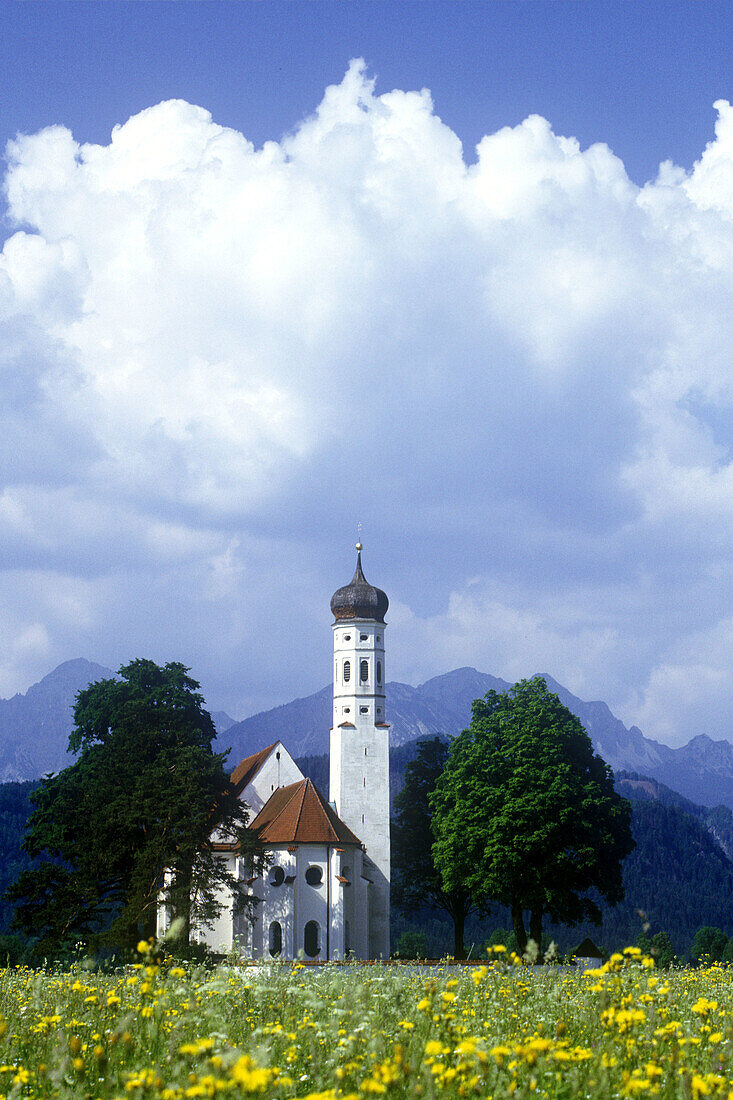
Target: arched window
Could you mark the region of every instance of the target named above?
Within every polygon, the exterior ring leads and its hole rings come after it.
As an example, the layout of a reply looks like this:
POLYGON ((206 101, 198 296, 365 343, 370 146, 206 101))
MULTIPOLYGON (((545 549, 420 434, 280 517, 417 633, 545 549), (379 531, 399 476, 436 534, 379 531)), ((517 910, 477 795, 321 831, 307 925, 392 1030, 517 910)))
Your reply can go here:
POLYGON ((360 663, 360 676, 361 682, 367 682, 369 677, 369 667, 367 659, 362 659, 360 663))
POLYGON ((272 957, 279 956, 282 952, 282 929, 279 921, 273 921, 269 927, 269 952, 272 957))
POLYGON ((269 878, 268 880, 270 885, 274 887, 279 887, 284 882, 285 874, 284 869, 280 866, 273 866, 270 870, 269 878))
POLYGON ((304 930, 304 950, 306 955, 312 958, 316 957, 320 953, 319 934, 319 927, 318 922, 311 920, 306 923, 304 930))
POLYGON ((343 679, 346 684, 350 681, 350 660, 345 660, 343 667, 343 679))
POLYGON ((382 666, 381 661, 377 661, 376 665, 377 675, 377 683, 381 684, 382 680, 382 666))
POLYGON ((316 865, 313 865, 308 867, 305 873, 306 882, 310 885, 315 887, 320 885, 323 880, 323 875, 322 868, 316 865))

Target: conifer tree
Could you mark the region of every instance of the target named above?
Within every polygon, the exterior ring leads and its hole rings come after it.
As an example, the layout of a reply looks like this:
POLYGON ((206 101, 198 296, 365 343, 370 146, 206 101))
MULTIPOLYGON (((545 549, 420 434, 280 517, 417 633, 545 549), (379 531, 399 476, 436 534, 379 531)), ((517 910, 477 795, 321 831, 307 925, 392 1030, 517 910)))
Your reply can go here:
POLYGON ((246 904, 235 881, 208 842, 215 825, 220 839, 238 845, 257 859, 247 828, 247 810, 235 795, 224 767, 225 755, 212 752, 215 727, 194 681, 180 662, 161 666, 140 658, 121 668, 117 679, 101 680, 78 693, 69 747, 79 758, 59 775, 46 777, 32 796, 34 806, 23 847, 39 864, 23 873, 7 894, 17 904, 15 924, 37 938, 39 949, 53 952, 73 940, 130 947, 142 936, 154 932, 156 911, 166 870, 169 883, 169 902, 180 921, 186 943, 194 925, 208 924, 219 914, 218 889, 232 890, 237 903, 246 904))

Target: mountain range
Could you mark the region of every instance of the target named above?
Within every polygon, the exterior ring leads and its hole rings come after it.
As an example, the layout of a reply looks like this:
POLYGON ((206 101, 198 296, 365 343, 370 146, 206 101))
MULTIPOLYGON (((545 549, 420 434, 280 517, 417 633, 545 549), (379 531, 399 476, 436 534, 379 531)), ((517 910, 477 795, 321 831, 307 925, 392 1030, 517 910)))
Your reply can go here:
MULTIPOLYGON (((723 804, 733 809, 733 745, 726 740, 714 740, 702 734, 678 749, 645 737, 637 726, 626 727, 611 711, 604 701, 582 701, 547 674, 542 674, 549 688, 578 717, 590 735, 596 750, 614 770, 634 772, 656 779, 696 803, 708 806, 723 804)), ((454 737, 470 723, 472 700, 484 696, 489 690, 504 691, 511 686, 508 682, 466 666, 431 679, 416 687, 393 681, 386 685, 386 707, 390 730, 390 745, 393 750, 421 737, 438 734, 454 737)), ((219 738, 220 746, 231 748, 230 760, 237 761, 280 738, 295 757, 317 756, 328 752, 332 699, 331 685, 316 693, 233 724, 219 738)))
POLYGON ((17 694, 8 700, 0 700, 0 782, 36 779, 49 772, 56 772, 68 766, 74 758, 65 751, 69 734, 73 725, 71 713, 76 694, 91 682, 114 675, 110 670, 98 664, 82 659, 65 661, 24 694, 17 694))
MULTIPOLYGON (((96 680, 114 678, 114 671, 99 664, 79 658, 64 662, 22 694, 18 694, 7 700, 0 699, 0 782, 14 782, 37 779, 49 772, 58 772, 73 762, 73 756, 67 752, 68 737, 73 725, 72 712, 77 693, 96 680)), ((217 729, 221 733, 235 722, 224 711, 211 714, 217 729)))
MULTIPOLYGON (((547 685, 584 724, 598 753, 617 771, 631 772, 657 780, 696 804, 710 807, 722 804, 733 809, 733 744, 701 735, 675 749, 645 737, 636 726, 626 727, 611 711, 605 702, 580 700, 550 676, 544 675, 547 685)), ((0 782, 31 780, 69 765, 71 757, 65 752, 76 694, 94 680, 114 676, 112 670, 81 658, 64 662, 26 692, 0 702, 0 782)), ((500 692, 512 686, 505 681, 472 668, 459 668, 414 687, 398 682, 387 683, 387 710, 392 750, 422 737, 437 734, 454 736, 470 723, 472 701, 492 689, 500 692)), ((315 693, 237 722, 223 712, 212 713, 218 732, 216 748, 231 750, 229 760, 233 764, 276 740, 282 740, 294 757, 317 756, 328 752, 332 694, 330 685, 315 693)))

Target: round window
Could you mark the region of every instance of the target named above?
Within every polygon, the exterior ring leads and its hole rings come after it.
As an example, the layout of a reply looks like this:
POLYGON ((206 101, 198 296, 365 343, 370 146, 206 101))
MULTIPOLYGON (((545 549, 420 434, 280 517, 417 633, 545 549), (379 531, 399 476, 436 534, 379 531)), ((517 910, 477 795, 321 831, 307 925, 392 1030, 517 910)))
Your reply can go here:
POLYGON ((270 869, 269 880, 268 879, 270 885, 276 887, 280 886, 284 882, 285 874, 284 869, 279 866, 275 866, 270 869))
POLYGON ((308 884, 315 887, 321 884, 323 880, 323 873, 321 867, 313 865, 313 866, 308 867, 305 873, 305 879, 308 884))

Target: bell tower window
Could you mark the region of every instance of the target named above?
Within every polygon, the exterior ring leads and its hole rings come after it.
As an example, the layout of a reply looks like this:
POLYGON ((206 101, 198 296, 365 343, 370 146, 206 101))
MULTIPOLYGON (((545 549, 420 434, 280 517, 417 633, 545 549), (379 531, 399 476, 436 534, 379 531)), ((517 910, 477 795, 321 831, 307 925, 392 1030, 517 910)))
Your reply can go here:
POLYGON ((377 683, 381 684, 382 680, 382 666, 381 661, 377 661, 376 665, 377 679, 377 683))
POLYGON ((345 660, 343 667, 343 679, 345 683, 348 683, 350 680, 351 671, 350 660, 345 660))
POLYGON ((364 659, 360 663, 360 679, 362 683, 367 682, 369 677, 369 669, 368 660, 364 659))

